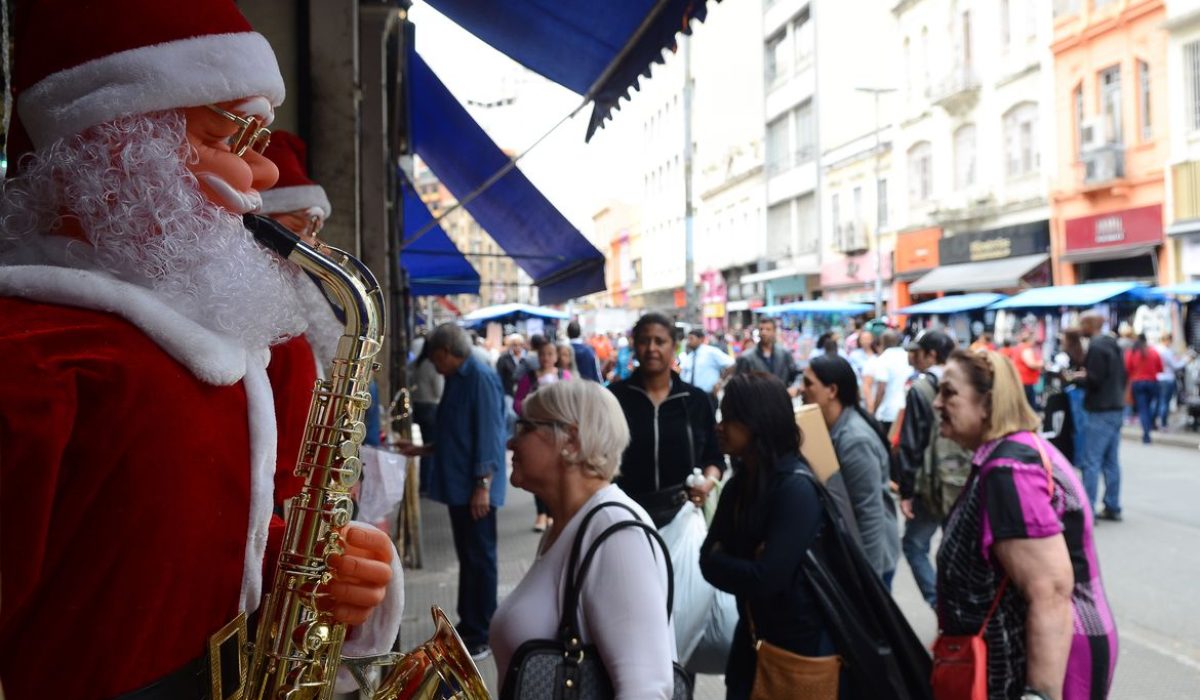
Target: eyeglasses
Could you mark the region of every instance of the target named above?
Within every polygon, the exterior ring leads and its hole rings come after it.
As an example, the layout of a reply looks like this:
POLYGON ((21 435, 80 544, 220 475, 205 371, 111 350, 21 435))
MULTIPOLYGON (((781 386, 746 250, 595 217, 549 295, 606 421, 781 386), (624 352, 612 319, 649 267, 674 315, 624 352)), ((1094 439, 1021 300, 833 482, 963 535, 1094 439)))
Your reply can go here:
POLYGON ((270 143, 271 131, 264 126, 264 121, 261 117, 253 116, 246 117, 235 114, 214 105, 205 105, 208 109, 239 126, 238 131, 229 138, 228 143, 233 154, 239 157, 243 156, 247 150, 252 150, 261 155, 270 143))
POLYGON ((524 418, 516 420, 516 431, 518 435, 524 435, 535 431, 539 427, 549 427, 561 429, 565 429, 569 424, 560 421, 548 420, 541 420, 525 419, 524 418))

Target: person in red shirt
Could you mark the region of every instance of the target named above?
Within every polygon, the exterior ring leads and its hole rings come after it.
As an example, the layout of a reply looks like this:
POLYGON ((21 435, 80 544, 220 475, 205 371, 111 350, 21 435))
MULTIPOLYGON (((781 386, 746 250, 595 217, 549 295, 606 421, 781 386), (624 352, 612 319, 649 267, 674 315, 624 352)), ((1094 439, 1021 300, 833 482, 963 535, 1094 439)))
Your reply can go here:
POLYGON ((1016 368, 1024 389, 1026 397, 1030 405, 1035 411, 1039 410, 1036 386, 1041 377, 1041 373, 1044 365, 1040 351, 1033 341, 1033 333, 1029 330, 1023 330, 1020 335, 1020 341, 1010 356, 1016 368))
POLYGON ((1150 433, 1153 429, 1153 408, 1157 390, 1157 375, 1163 371, 1162 360, 1156 351, 1148 345, 1144 334, 1139 334, 1134 344, 1126 354, 1125 364, 1143 433, 1142 442, 1147 445, 1151 442, 1150 433))

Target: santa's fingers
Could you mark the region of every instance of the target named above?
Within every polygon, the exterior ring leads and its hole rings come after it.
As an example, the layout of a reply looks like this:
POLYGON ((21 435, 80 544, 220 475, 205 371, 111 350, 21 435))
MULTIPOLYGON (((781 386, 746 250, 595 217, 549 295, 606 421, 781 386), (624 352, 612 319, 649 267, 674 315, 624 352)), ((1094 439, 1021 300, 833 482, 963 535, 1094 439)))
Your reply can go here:
POLYGON ((333 616, 338 622, 349 625, 355 625, 364 624, 370 614, 373 608, 357 606, 346 604, 336 604, 331 611, 333 616))
POLYGON ((335 580, 329 584, 327 591, 330 597, 335 601, 336 605, 349 605, 372 608, 382 602, 386 594, 386 587, 377 585, 364 585, 335 580))
POLYGON ((343 545, 348 555, 352 553, 386 563, 391 561, 395 549, 388 535, 379 529, 369 526, 352 526, 347 527, 343 533, 343 545))
POLYGON ((343 580, 354 580, 368 584, 386 585, 391 579, 392 571, 389 564, 360 556, 340 555, 331 557, 329 563, 335 574, 335 578, 343 580))

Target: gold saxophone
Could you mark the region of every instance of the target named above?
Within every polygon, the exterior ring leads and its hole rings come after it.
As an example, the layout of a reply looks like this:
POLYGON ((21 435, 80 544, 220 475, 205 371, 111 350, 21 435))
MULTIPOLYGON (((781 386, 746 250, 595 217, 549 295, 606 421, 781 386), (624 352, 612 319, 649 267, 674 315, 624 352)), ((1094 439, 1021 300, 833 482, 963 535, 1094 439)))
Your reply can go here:
POLYGON ((344 661, 372 700, 453 698, 463 700, 484 700, 490 696, 473 661, 443 612, 435 606, 432 611, 438 629, 432 638, 408 654, 390 653, 368 658, 345 659, 340 655, 347 627, 317 605, 324 587, 333 579, 327 558, 343 552, 341 533, 351 520, 353 506, 349 493, 361 476, 359 449, 366 434, 364 415, 371 402, 368 388, 385 334, 384 302, 380 286, 368 268, 348 253, 323 245, 319 251, 301 242, 298 237, 270 218, 247 215, 246 224, 259 242, 320 280, 345 313, 345 327, 326 379, 316 381, 295 474, 304 477, 304 487, 290 504, 283 543, 270 593, 264 599, 254 643, 246 649, 249 672, 244 697, 253 700, 330 699, 339 665, 344 661), (365 669, 371 666, 393 666, 378 689, 368 687, 365 669))

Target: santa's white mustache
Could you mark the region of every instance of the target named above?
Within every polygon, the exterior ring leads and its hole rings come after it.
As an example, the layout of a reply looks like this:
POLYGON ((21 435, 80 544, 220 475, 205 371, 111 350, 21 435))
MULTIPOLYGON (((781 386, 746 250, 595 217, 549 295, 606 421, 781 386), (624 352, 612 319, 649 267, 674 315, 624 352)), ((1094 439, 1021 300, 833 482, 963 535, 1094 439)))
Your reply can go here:
POLYGON ((242 215, 260 210, 262 206, 262 196, 255 190, 244 192, 235 188, 223 178, 211 172, 197 172, 196 176, 198 180, 212 189, 221 200, 220 204, 232 213, 242 215))

